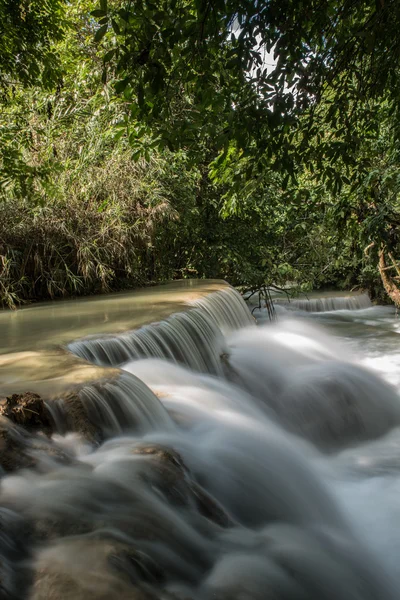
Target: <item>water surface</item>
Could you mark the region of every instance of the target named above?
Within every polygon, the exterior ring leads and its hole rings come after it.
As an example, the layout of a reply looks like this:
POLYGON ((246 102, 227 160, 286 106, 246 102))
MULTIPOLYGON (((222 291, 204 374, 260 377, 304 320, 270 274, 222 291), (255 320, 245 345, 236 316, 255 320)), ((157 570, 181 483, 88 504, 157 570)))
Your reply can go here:
POLYGON ((369 306, 364 299, 326 298, 311 305, 278 306, 276 322, 270 323, 265 310, 257 311, 258 327, 235 289, 217 286, 194 298, 189 287, 190 310, 182 294, 169 307, 183 312, 156 317, 162 321, 134 330, 129 299, 106 299, 98 300, 99 311, 89 300, 59 308, 61 324, 45 326, 43 340, 37 339, 47 308, 28 308, 25 323, 37 321, 37 328, 25 338, 23 325, 7 335, 14 340, 20 367, 30 354, 29 336, 45 349, 36 354, 38 371, 42 356, 53 356, 53 370, 58 359, 49 346, 57 339, 68 345, 60 354, 82 368, 102 369, 103 380, 81 386, 78 399, 95 432, 66 426, 69 406, 61 396, 48 403, 56 427, 51 439, 0 423, 24 456, 32 459, 31 467, 3 474, 0 480, 0 516, 3 528, 0 540, 0 578, 7 598, 82 600, 168 599, 179 600, 265 600, 394 600, 399 597, 400 513, 400 425, 398 321, 392 308, 369 306), (72 307, 82 307, 82 313, 68 314, 72 307))

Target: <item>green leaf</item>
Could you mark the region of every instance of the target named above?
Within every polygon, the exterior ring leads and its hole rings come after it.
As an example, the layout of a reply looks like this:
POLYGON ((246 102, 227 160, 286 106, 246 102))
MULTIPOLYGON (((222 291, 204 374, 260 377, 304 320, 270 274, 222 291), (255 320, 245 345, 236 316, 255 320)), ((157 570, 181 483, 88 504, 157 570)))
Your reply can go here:
POLYGON ((110 61, 113 57, 115 53, 115 49, 111 49, 104 55, 103 60, 106 63, 110 61))
POLYGON ((94 10, 90 13, 92 17, 98 18, 105 17, 107 14, 107 12, 103 10, 99 9, 95 9, 97 10, 94 10))
POLYGON ((129 81, 129 78, 127 77, 123 79, 116 82, 115 85, 115 92, 119 94, 123 92, 127 86, 129 81))
POLYGON ((98 213, 102 213, 107 208, 108 204, 108 199, 106 199, 98 206, 97 211, 98 213))
POLYGON ((100 6, 103 11, 107 12, 108 9, 107 4, 107 0, 100 0, 100 6))
POLYGON ((120 29, 119 25, 115 19, 112 19, 112 27, 116 35, 120 35, 120 29))
POLYGON ((101 41, 101 40, 105 35, 107 31, 108 27, 108 24, 105 24, 97 30, 94 36, 94 41, 97 42, 101 41))
POLYGON ((121 139, 124 134, 125 134, 125 130, 124 129, 121 129, 113 136, 113 140, 116 142, 121 139))
POLYGON ((137 94, 138 100, 138 104, 142 109, 144 102, 144 92, 143 85, 139 84, 137 94))

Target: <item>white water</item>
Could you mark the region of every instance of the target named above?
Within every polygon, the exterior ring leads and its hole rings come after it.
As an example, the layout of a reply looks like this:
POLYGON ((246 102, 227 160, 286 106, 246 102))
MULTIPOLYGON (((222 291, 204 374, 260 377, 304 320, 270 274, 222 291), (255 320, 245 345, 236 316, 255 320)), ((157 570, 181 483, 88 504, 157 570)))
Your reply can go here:
POLYGON ((234 292, 202 300, 191 312, 130 334, 87 339, 71 344, 71 350, 95 362, 122 365, 127 375, 103 386, 86 386, 79 395, 107 441, 96 447, 76 435, 61 430, 52 443, 71 459, 67 467, 46 456, 36 468, 2 477, 0 499, 3 530, 0 545, 2 555, 1 584, 11 598, 105 599, 156 598, 306 600, 393 600, 399 596, 400 580, 397 564, 400 551, 400 402, 396 387, 400 382, 399 327, 392 309, 382 308, 311 313, 280 310, 278 323, 270 325, 261 311, 257 329, 234 292), (166 462, 164 449, 173 449, 166 462))
POLYGON ((192 302, 192 310, 175 314, 163 321, 145 326, 137 330, 133 330, 117 336, 113 335, 85 338, 69 344, 70 351, 78 356, 98 365, 118 366, 130 359, 157 357, 178 362, 198 371, 222 375, 220 356, 224 350, 223 333, 248 325, 254 325, 254 321, 238 293, 234 289, 216 292, 205 299, 200 299, 192 302))
POLYGON ((371 302, 367 294, 360 294, 358 293, 346 296, 331 294, 328 292, 324 294, 317 294, 308 298, 307 297, 291 299, 291 300, 279 298, 274 300, 275 304, 282 306, 288 310, 301 311, 313 313, 320 312, 328 312, 342 310, 357 310, 372 307, 371 302))

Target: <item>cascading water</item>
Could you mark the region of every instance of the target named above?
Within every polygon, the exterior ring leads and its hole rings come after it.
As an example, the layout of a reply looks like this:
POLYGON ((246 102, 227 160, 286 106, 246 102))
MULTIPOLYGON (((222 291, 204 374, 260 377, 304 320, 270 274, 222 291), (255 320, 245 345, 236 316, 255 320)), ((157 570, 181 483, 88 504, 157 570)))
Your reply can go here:
POLYGON ((71 426, 75 429, 71 419, 75 420, 80 419, 84 416, 99 439, 102 439, 121 434, 125 431, 134 431, 142 434, 154 429, 168 429, 172 428, 172 422, 167 412, 153 392, 139 379, 127 373, 123 373, 113 380, 96 382, 85 385, 79 389, 74 397, 69 396, 48 402, 47 406, 58 432, 66 433, 71 426))
POLYGON ((372 306, 368 294, 358 294, 351 296, 344 297, 338 296, 332 296, 312 298, 299 298, 290 300, 282 299, 275 299, 274 302, 280 306, 283 306, 287 309, 309 312, 323 312, 341 310, 356 310, 368 308, 372 306))
POLYGON ((222 333, 247 325, 255 325, 239 293, 232 289, 214 293, 205 299, 196 300, 192 304, 193 308, 185 313, 177 313, 164 321, 145 326, 136 331, 131 331, 119 336, 92 337, 71 343, 69 348, 74 354, 98 365, 118 366, 130 359, 158 357, 177 362, 201 372, 208 372, 218 375, 222 374, 220 357, 224 350, 224 342, 222 333))
POLYGON ((33 463, 2 476, 0 491, 0 598, 84 600, 224 599, 323 600, 394 600, 400 591, 397 558, 400 547, 400 530, 396 520, 400 484, 400 403, 396 389, 363 366, 371 357, 363 352, 365 340, 356 333, 349 343, 342 327, 359 328, 363 318, 380 338, 398 336, 393 315, 376 318, 375 308, 321 314, 256 326, 238 293, 228 289, 197 301, 188 312, 125 334, 82 339, 70 344, 70 351, 97 364, 120 365, 124 371, 111 379, 80 387, 73 396, 47 402, 57 432, 50 439, 0 421, 0 433, 16 444, 23 440, 24 453, 33 463), (320 322, 336 333, 336 339, 320 326, 320 322), (71 426, 83 418, 85 427, 71 426), (90 426, 99 437, 87 435, 90 426))

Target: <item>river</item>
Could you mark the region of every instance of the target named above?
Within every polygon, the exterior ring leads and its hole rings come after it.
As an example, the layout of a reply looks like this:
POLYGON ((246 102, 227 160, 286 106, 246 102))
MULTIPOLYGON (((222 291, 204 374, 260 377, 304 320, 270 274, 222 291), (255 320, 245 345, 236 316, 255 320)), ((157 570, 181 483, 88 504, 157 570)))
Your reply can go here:
MULTIPOLYGON (((265 309, 253 311, 258 324, 235 290, 216 286, 191 299, 190 311, 181 298, 158 324, 125 331, 130 327, 119 318, 115 331, 111 316, 96 327, 96 318, 90 320, 90 330, 75 310, 72 334, 62 335, 63 355, 78 365, 102 370, 97 382, 76 380, 77 394, 94 434, 68 426, 68 400, 58 396, 45 398, 54 431, 46 436, 0 421, 8 437, 31 461, 18 470, 3 472, 0 489, 0 597, 63 600, 143 599, 165 598, 168 600, 395 600, 400 590, 400 324, 393 308, 371 306, 365 297, 311 299, 310 303, 276 304, 276 319, 272 324, 265 309), (79 318, 82 320, 82 336, 76 334, 79 318)), ((9 357, 10 347, 3 343, 4 390, 16 384, 16 365, 31 360, 28 346, 34 342, 40 347, 35 370, 51 347, 33 335, 25 345, 22 327, 7 330, 11 346, 14 339, 18 360, 9 357)), ((61 378, 23 372, 24 386, 28 383, 44 394, 43 378, 53 385, 61 378)), ((63 363, 63 377, 70 374, 72 363, 63 363)), ((131 317, 124 299, 124 319, 131 317)), ((52 327, 44 328, 53 344, 52 327)), ((0 325, 10 318, 0 314, 0 325)))

